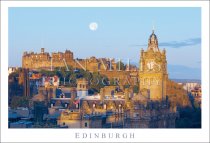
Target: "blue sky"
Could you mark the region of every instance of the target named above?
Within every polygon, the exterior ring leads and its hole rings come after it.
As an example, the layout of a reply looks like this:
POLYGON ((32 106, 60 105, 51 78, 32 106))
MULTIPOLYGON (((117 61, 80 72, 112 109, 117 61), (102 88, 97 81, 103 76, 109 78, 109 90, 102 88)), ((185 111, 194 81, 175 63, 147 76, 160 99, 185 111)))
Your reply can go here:
POLYGON ((130 58, 132 63, 138 63, 139 59, 139 53, 141 48, 146 49, 149 36, 151 34, 153 25, 159 41, 159 48, 161 49, 165 48, 167 52, 167 56, 168 64, 174 68, 168 69, 170 78, 191 78, 200 79, 201 60, 201 8, 141 8, 135 7, 137 8, 9 8, 9 66, 21 66, 21 57, 24 51, 31 51, 40 52, 40 48, 43 47, 49 52, 62 52, 68 49, 74 52, 74 57, 83 58, 92 56, 118 58, 125 59, 130 58), (98 29, 92 32, 89 28, 89 23, 94 22, 98 23, 98 29), (198 71, 191 75, 189 72, 194 70, 198 71), (182 70, 186 68, 187 70, 182 70))

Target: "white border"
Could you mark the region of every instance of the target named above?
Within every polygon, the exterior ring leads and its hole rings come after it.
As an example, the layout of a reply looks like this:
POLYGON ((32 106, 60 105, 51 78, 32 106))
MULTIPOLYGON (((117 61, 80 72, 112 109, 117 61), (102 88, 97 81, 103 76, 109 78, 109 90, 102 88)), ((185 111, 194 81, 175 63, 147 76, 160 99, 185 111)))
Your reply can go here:
POLYGON ((47 142, 149 142, 182 142, 186 141, 191 142, 209 142, 209 2, 207 1, 164 1, 135 1, 131 2, 127 1, 96 1, 80 1, 76 2, 66 1, 61 2, 55 1, 26 1, 1 1, 1 24, 2 22, 1 28, 2 32, 1 33, 1 82, 1 141, 4 142, 47 142), (202 129, 134 129, 114 129, 110 130, 106 129, 90 129, 92 130, 76 129, 73 130, 69 129, 8 129, 8 7, 201 7, 202 9, 202 91, 203 98, 202 103, 202 129), (119 132, 121 133, 126 132, 130 133, 131 132, 135 133, 135 139, 102 139, 75 139, 75 132, 97 132, 102 132, 106 133, 111 132, 119 132))

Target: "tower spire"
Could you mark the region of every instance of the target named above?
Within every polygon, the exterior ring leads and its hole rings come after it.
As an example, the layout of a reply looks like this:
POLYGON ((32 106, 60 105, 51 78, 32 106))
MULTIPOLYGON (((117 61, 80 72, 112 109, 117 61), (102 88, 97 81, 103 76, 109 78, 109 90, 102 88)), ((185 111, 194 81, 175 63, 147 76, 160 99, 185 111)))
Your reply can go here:
POLYGON ((154 29, 155 29, 153 24, 153 28, 152 33, 149 38, 148 45, 148 49, 151 49, 156 52, 157 51, 159 51, 158 44, 158 40, 156 34, 155 36, 154 29))
POLYGON ((154 35, 155 26, 154 25, 154 21, 153 23, 152 32, 154 35))

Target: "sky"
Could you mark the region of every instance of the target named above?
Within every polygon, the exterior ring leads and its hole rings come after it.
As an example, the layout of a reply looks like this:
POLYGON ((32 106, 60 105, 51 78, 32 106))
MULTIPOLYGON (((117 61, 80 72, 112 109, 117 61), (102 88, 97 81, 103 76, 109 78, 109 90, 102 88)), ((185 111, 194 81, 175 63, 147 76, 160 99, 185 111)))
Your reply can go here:
POLYGON ((146 50, 148 39, 154 27, 155 34, 157 35, 160 49, 166 48, 169 76, 170 78, 193 79, 201 79, 201 9, 197 7, 195 8, 186 7, 180 8, 172 7, 168 8, 136 7, 107 8, 109 7, 91 8, 70 7, 62 8, 30 8, 9 8, 9 67, 21 66, 22 55, 24 51, 29 51, 40 52, 41 47, 44 47, 46 52, 63 52, 67 49, 73 52, 75 58, 84 58, 94 56, 98 58, 102 57, 106 57, 118 59, 125 61, 129 58, 131 62, 138 65, 141 47, 146 50), (93 22, 98 23, 98 28, 95 30, 91 30, 88 25, 93 22))

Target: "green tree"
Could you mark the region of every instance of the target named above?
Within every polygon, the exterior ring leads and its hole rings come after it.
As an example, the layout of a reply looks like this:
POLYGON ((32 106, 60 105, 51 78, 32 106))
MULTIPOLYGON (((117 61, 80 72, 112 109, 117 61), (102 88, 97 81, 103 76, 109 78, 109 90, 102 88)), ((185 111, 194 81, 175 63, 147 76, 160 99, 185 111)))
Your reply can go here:
POLYGON ((134 85, 133 88, 133 92, 135 93, 139 93, 139 86, 138 85, 134 85))
POLYGON ((47 76, 53 76, 57 73, 55 71, 51 71, 45 70, 42 69, 40 72, 42 75, 47 76))
POLYGON ((98 72, 93 72, 95 73, 91 73, 88 77, 90 79, 88 79, 90 82, 90 92, 93 93, 99 93, 101 88, 102 88, 107 85, 108 85, 108 78, 104 75, 102 75, 98 72))
POLYGON ((124 85, 124 88, 129 88, 130 86, 131 85, 128 84, 124 85))

